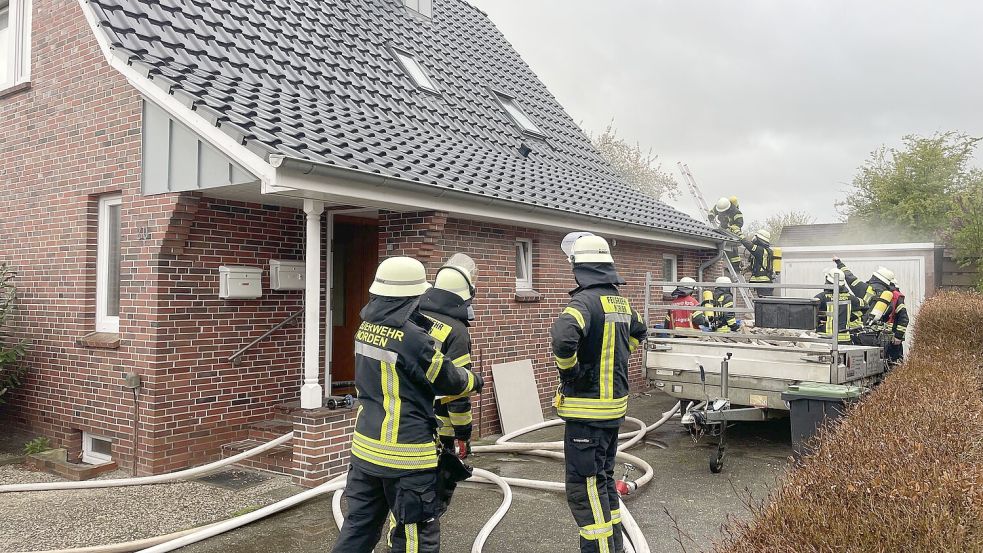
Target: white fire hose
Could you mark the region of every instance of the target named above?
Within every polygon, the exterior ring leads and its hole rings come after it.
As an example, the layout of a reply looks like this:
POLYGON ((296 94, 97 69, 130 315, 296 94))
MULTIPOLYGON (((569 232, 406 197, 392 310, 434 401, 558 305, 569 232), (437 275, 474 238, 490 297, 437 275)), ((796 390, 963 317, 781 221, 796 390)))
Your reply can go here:
MULTIPOLYGON (((345 475, 341 475, 326 483, 250 513, 207 526, 159 537, 112 545, 52 551, 43 553, 120 553, 138 551, 142 553, 162 553, 172 551, 246 525, 326 493, 335 492, 332 502, 333 515, 337 526, 341 528, 344 519, 341 509, 341 498, 345 483, 345 475)), ((11 492, 101 488, 155 484, 186 480, 203 475, 284 444, 292 438, 292 434, 287 434, 266 444, 223 460, 191 469, 163 475, 109 480, 9 485, 0 486, 0 493, 11 492)), ((472 553, 481 553, 488 538, 510 509, 512 502, 511 486, 542 490, 565 492, 565 483, 559 482, 501 477, 485 470, 476 468, 470 481, 497 485, 504 495, 501 505, 481 529, 472 546, 472 553)), ((510 439, 538 430, 563 424, 563 420, 551 420, 503 436, 493 445, 473 447, 474 453, 517 453, 563 459, 563 442, 523 443, 510 443, 510 439)), ((665 424, 681 408, 678 402, 672 410, 665 412, 660 420, 647 427, 641 420, 629 417, 625 419, 640 426, 637 431, 619 434, 619 439, 629 439, 618 447, 618 459, 629 462, 642 470, 643 474, 634 482, 638 489, 652 480, 655 471, 648 462, 622 451, 640 442, 647 433, 665 424)), ((628 553, 650 553, 650 549, 639 526, 621 501, 622 524, 626 535, 625 546, 628 553)))

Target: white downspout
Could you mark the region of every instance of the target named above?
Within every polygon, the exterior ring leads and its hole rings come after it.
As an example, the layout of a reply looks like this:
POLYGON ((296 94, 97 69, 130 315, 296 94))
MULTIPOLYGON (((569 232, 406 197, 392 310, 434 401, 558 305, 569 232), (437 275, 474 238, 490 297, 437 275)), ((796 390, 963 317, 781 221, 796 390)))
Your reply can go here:
POLYGON ((312 200, 304 200, 304 210, 306 217, 306 254, 305 258, 306 284, 304 300, 305 308, 304 343, 304 383, 301 389, 301 409, 315 409, 323 406, 323 389, 319 383, 320 353, 320 273, 321 235, 320 222, 324 207, 324 202, 312 200))

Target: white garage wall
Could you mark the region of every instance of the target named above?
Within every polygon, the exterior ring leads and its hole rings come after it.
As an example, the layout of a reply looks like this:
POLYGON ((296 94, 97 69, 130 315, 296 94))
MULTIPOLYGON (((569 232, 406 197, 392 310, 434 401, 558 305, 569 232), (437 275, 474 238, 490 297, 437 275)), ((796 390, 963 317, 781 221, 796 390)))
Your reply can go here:
MULTIPOLYGON (((835 266, 831 258, 835 255, 839 255, 847 265, 859 278, 867 280, 880 265, 895 271, 900 289, 906 296, 906 304, 912 324, 921 305, 927 296, 926 281, 927 270, 925 253, 934 251, 934 245, 919 245, 902 249, 892 245, 892 249, 880 249, 876 246, 868 247, 849 246, 815 247, 793 247, 783 248, 783 271, 781 277, 781 282, 799 284, 823 284, 825 270, 835 266)), ((808 291, 787 290, 784 294, 794 297, 811 297, 816 293, 808 291)), ((909 332, 908 342, 912 339, 909 332)))

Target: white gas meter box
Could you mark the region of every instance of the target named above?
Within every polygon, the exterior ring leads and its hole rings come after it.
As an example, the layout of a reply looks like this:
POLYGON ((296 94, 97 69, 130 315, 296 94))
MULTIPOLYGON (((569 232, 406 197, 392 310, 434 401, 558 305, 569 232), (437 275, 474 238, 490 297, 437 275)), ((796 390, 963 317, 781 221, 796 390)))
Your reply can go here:
POLYGON ((219 295, 220 299, 256 299, 262 297, 262 288, 261 277, 264 269, 258 267, 240 266, 221 266, 219 270, 220 274, 220 288, 219 295))
POLYGON ((304 290, 306 286, 306 262, 300 261, 270 260, 271 289, 277 291, 289 291, 304 290))

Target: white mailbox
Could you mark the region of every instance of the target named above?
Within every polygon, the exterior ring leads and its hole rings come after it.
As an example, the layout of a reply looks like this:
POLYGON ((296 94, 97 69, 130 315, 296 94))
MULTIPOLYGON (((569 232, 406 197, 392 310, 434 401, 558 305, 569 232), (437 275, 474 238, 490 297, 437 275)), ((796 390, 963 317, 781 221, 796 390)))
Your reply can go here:
POLYGON ((270 260, 271 289, 278 291, 289 291, 304 290, 306 286, 306 262, 300 261, 270 260))
POLYGON ((258 267, 240 266, 221 266, 219 270, 220 274, 220 285, 219 298, 224 299, 256 299, 262 297, 262 290, 261 277, 264 269, 258 267))

